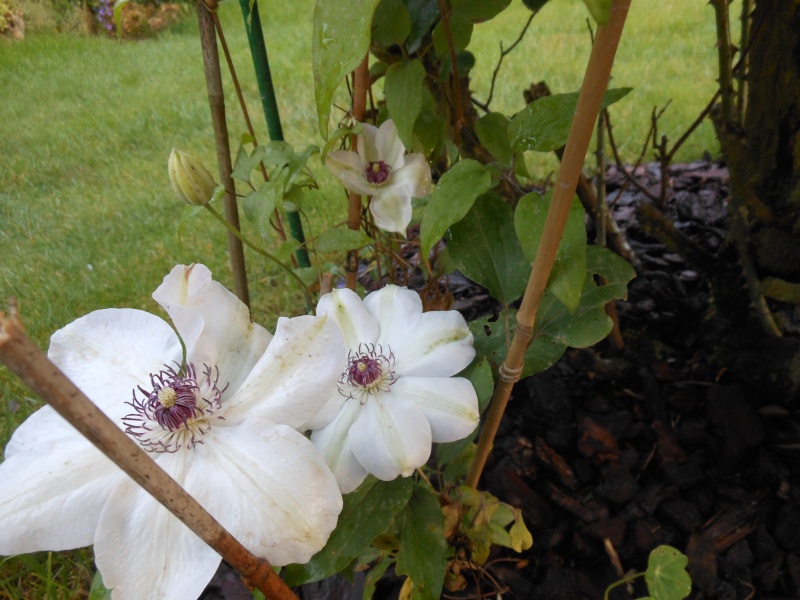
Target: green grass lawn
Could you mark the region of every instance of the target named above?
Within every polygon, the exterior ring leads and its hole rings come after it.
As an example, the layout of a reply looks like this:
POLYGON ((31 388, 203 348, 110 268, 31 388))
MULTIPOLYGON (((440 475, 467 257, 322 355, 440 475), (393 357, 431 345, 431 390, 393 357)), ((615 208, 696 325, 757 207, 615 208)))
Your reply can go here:
MULTIPOLYGON (((150 295, 175 263, 205 262, 223 284, 232 285, 225 254, 225 234, 206 214, 185 223, 178 238, 183 208, 170 192, 165 163, 172 146, 199 156, 215 172, 214 150, 196 22, 192 17, 156 39, 121 44, 109 38, 30 30, 24 43, 0 42, 0 298, 16 297, 31 337, 44 348, 52 332, 91 310, 107 307, 132 307, 158 311, 150 295)), ((633 160, 640 150, 652 108, 673 100, 659 131, 676 140, 709 100, 715 88, 715 41, 712 9, 694 0, 675 0, 653 5, 634 1, 616 63, 613 85, 634 87, 634 92, 612 109, 615 131, 624 159, 633 160)), ((512 114, 524 107, 521 91, 535 81, 546 80, 554 93, 578 90, 590 47, 585 8, 578 0, 553 0, 539 14, 522 44, 507 57, 497 81, 492 109, 512 114)), ((320 144, 315 116, 310 59, 312 0, 262 4, 261 10, 286 140, 298 147, 320 144)), ((0 562, 0 597, 80 597, 91 571, 90 554, 79 552, 16 558, 0 562)), ((472 75, 476 98, 485 100, 501 42, 511 43, 529 14, 518 1, 497 20, 476 27, 471 48, 479 59, 472 75)), ((305 311, 281 275, 255 255, 247 254, 255 319, 271 329, 279 315, 305 311)), ((220 13, 259 138, 267 139, 237 2, 222 2, 220 13)), ((0 446, 4 446, 16 425, 41 404, 6 371, 0 367, 0 446)), ((343 195, 317 161, 311 163, 324 188, 311 196, 306 210, 317 230, 346 218, 343 195)), ((677 158, 687 160, 718 151, 710 124, 703 124, 677 158)), ((232 146, 245 129, 229 79, 225 76, 232 146)), ((556 163, 548 158, 534 162, 543 177, 556 163)))

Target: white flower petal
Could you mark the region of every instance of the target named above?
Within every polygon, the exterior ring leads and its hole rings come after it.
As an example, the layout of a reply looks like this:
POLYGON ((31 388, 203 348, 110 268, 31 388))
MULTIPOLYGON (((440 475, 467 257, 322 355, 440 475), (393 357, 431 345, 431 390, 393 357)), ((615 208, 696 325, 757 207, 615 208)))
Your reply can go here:
POLYGON ((256 419, 237 429, 219 429, 208 439, 186 481, 186 489, 201 502, 218 521, 253 553, 267 558, 273 565, 280 566, 290 563, 305 563, 324 546, 337 521, 342 508, 342 498, 335 480, 320 454, 306 438, 291 428, 256 419))
POLYGON ((335 419, 327 427, 311 433, 311 441, 322 454, 328 466, 335 476, 341 492, 345 494, 355 490, 365 479, 367 472, 361 464, 355 457, 349 444, 349 431, 360 413, 362 407, 359 402, 353 399, 348 399, 335 419))
POLYGON ((236 391, 265 350, 272 337, 263 327, 251 322, 248 309, 238 298, 219 283, 212 280, 210 271, 203 265, 196 264, 189 266, 177 265, 167 276, 152 296, 168 312, 186 347, 187 361, 192 362, 199 370, 204 365, 219 368, 223 381, 229 385, 229 392, 236 391))
POLYGON ((7 457, 0 467, 0 555, 9 555, 45 550, 65 550, 93 544, 100 513, 110 494, 113 483, 126 477, 111 461, 73 430, 73 436, 59 440, 58 444, 42 444, 37 450, 29 450, 7 457))
POLYGON ((432 189, 432 178, 430 166, 425 159, 424 155, 420 153, 414 153, 405 156, 403 166, 392 173, 390 180, 391 185, 404 185, 409 187, 411 196, 418 198, 422 198, 428 195, 432 189))
POLYGON ((160 371, 164 365, 183 360, 180 342, 171 327, 161 319, 147 312, 131 309, 107 309, 91 312, 54 333, 51 340, 48 356, 79 388, 113 420, 119 423, 122 417, 132 411, 125 403, 131 399, 133 390, 139 385, 148 386, 150 374, 160 371))
POLYGON ((332 395, 330 399, 318 413, 301 426, 296 429, 301 432, 312 430, 318 430, 323 428, 330 424, 337 416, 347 400, 337 389, 332 395))
POLYGON ((408 376, 446 377, 454 375, 468 366, 474 357, 473 338, 464 319, 457 311, 433 311, 422 314, 417 322, 412 336, 407 339, 406 343, 391 346, 396 358, 395 370, 399 375, 408 376))
POLYGON ((365 173, 366 163, 360 155, 354 152, 348 151, 332 151, 327 156, 325 165, 331 172, 335 176, 340 180, 347 189, 361 195, 370 195, 374 193, 377 188, 369 183, 365 178, 364 171, 365 173))
POLYGON ((403 167, 403 156, 405 152, 405 147, 398 134, 396 126, 392 120, 388 119, 379 128, 376 136, 375 143, 378 159, 387 164, 394 171, 403 167))
POLYGON ((411 187, 407 185, 391 183, 375 192, 369 205, 370 210, 378 227, 387 231, 406 235, 406 229, 412 219, 411 187))
POLYGON ((464 438, 474 431, 479 421, 479 410, 477 396, 473 386, 466 378, 434 377, 400 377, 392 386, 392 394, 416 404, 422 410, 431 426, 432 441, 438 443, 452 442, 464 438))
MULTIPOLYGON (((211 579, 221 559, 211 548, 129 478, 115 486, 105 507, 100 516, 95 543, 95 561, 102 576, 104 585, 112 590, 112 600, 138 600, 144 598, 171 600, 197 598, 211 579)), ((182 485, 194 457, 193 452, 180 452, 173 454, 160 454, 157 463, 182 485)))
MULTIPOLYGON (((380 328, 378 323, 355 292, 345 288, 333 290, 321 298, 318 303, 317 310, 317 315, 326 315, 337 324, 342 333, 345 345, 350 350, 357 351, 361 343, 371 344, 377 341, 380 328)), ((346 356, 342 364, 346 365, 346 356)))
POLYGON ((15 430, 5 450, 5 458, 7 459, 21 452, 32 449, 36 449, 41 444, 51 444, 55 447, 63 441, 74 441, 80 438, 80 434, 50 406, 44 406, 33 413, 15 430))
POLYGON ((364 305, 380 325, 380 331, 377 341, 380 345, 390 347, 392 351, 406 344, 409 336, 413 335, 418 322, 422 314, 422 302, 417 292, 406 288, 393 285, 388 285, 383 288, 367 295, 363 301, 364 305))
POLYGON ((378 128, 368 123, 361 123, 362 127, 362 133, 357 136, 357 152, 364 162, 364 164, 381 160, 377 145, 378 128))
POLYGON ((273 340, 240 389, 225 402, 224 424, 232 426, 254 417, 261 417, 296 428, 302 425, 320 411, 330 398, 343 371, 346 354, 340 331, 333 320, 326 317, 301 316, 290 319, 280 317, 273 340))
POLYGON ((357 459, 368 472, 385 481, 393 480, 399 475, 408 476, 417 468, 425 464, 430 455, 432 438, 430 426, 421 409, 415 404, 396 397, 391 393, 384 393, 369 398, 351 429, 349 439, 352 450, 357 459))

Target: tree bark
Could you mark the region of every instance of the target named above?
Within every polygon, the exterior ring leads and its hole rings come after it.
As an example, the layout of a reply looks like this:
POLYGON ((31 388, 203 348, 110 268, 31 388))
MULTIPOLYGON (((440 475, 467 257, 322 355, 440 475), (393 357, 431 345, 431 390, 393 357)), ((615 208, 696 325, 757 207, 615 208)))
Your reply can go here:
MULTIPOLYGON (((751 169, 751 183, 756 194, 770 209, 776 218, 777 227, 786 232, 796 231, 800 223, 800 4, 795 0, 760 0, 756 5, 752 18, 752 37, 749 52, 748 95, 744 128, 751 169)), ((792 236, 796 247, 796 238, 792 236)))

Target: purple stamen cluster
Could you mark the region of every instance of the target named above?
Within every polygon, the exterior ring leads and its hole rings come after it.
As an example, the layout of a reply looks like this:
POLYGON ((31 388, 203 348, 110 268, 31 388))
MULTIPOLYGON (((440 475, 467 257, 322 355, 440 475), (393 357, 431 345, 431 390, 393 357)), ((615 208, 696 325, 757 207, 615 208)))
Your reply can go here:
POLYGON ((384 161, 376 161, 367 163, 364 172, 365 179, 371 184, 376 185, 381 185, 387 182, 391 173, 391 168, 384 161))
POLYGON ((219 371, 206 365, 199 378, 193 363, 177 368, 166 366, 162 371, 150 375, 150 389, 140 386, 133 393, 132 401, 128 403, 135 411, 123 418, 126 433, 137 439, 146 450, 156 452, 174 452, 183 446, 191 447, 203 441, 199 438, 209 430, 208 418, 220 407, 222 394, 227 387, 219 388, 219 371))
POLYGON ((393 370, 395 359, 391 351, 385 352, 382 347, 371 344, 360 344, 357 352, 351 351, 348 356, 348 365, 340 381, 340 391, 348 396, 352 396, 352 392, 371 393, 375 391, 383 391, 396 380, 393 370), (350 387, 349 393, 345 393, 342 387, 350 387))

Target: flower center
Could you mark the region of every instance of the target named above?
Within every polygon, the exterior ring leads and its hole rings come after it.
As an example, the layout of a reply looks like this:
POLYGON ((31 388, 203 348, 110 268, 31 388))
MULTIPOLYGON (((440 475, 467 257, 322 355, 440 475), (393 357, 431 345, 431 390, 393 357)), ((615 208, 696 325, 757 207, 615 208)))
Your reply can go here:
POLYGON ((387 182, 391 173, 391 167, 382 161, 368 162, 364 171, 364 175, 367 181, 371 184, 380 186, 387 182))
POLYGON ((357 398, 363 405, 370 395, 387 392, 396 379, 393 369, 395 359, 390 349, 370 344, 361 344, 357 352, 351 351, 348 357, 348 365, 339 382, 338 389, 344 395, 351 398, 357 398))
POLYGON ((193 364, 189 363, 177 369, 167 366, 157 374, 150 374, 150 388, 139 386, 134 390, 132 401, 128 403, 135 411, 123 418, 126 433, 134 437, 145 450, 153 452, 175 452, 182 447, 192 448, 198 443, 202 443, 202 437, 210 428, 212 420, 224 418, 214 414, 221 406, 221 398, 227 386, 219 387, 219 370, 205 365, 199 376, 193 364))

